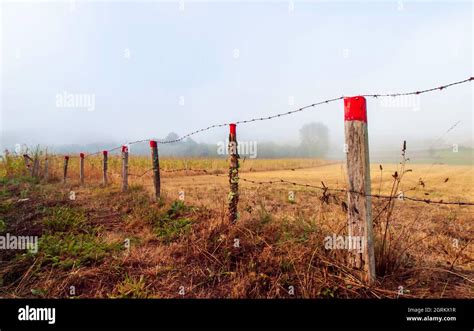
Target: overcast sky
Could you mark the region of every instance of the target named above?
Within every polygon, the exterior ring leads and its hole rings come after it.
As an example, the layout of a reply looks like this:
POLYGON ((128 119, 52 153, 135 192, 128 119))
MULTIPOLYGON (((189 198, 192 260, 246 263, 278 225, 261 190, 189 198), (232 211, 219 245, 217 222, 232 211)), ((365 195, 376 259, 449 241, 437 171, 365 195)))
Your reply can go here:
MULTIPOLYGON (((122 142, 150 137, 163 137, 172 130, 180 135, 212 124, 223 123, 287 111, 329 98, 367 93, 400 92, 428 88, 473 76, 473 6, 472 2, 317 2, 260 1, 236 2, 128 2, 12 2, 2 4, 1 128, 4 141, 50 144, 76 143, 80 144, 112 140, 122 142), (61 105, 61 97, 85 95, 95 102, 87 107, 77 101, 72 108, 61 105)), ((380 148, 408 139, 436 139, 458 120, 462 122, 445 137, 453 142, 473 145, 473 82, 442 91, 395 103, 379 100, 368 100, 370 140, 380 148)), ((343 105, 342 101, 276 120, 238 126, 238 136, 243 140, 294 142, 298 140, 298 129, 307 122, 316 121, 328 125, 333 143, 341 141, 343 132, 343 105)), ((221 128, 192 136, 197 141, 213 143, 226 138, 227 129, 221 128)))

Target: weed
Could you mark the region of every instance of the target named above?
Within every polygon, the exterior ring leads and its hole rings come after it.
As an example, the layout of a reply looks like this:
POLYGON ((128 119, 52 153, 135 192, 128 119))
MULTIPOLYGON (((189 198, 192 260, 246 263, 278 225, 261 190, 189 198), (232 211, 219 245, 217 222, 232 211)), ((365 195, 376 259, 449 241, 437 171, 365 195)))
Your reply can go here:
POLYGON ((174 201, 169 208, 159 219, 155 221, 155 225, 154 230, 158 237, 162 240, 167 243, 171 242, 175 240, 190 230, 192 221, 189 217, 185 217, 183 216, 192 211, 191 207, 185 205, 183 201, 174 201))
POLYGON ((181 216, 183 214, 191 210, 191 208, 190 207, 185 205, 184 202, 180 200, 177 200, 172 203, 170 208, 167 213, 168 217, 172 218, 176 218, 181 216))
POLYGON ((76 267, 93 264, 102 260, 113 252, 121 247, 120 243, 112 244, 107 244, 101 241, 93 234, 70 234, 59 233, 52 235, 45 235, 40 238, 39 243, 39 253, 44 255, 43 264, 51 263, 54 267, 59 267, 63 269, 69 269, 74 266, 76 267))
POLYGON ((249 224, 253 231, 254 231, 258 234, 260 234, 263 230, 265 226, 266 225, 270 223, 273 219, 272 215, 265 207, 263 203, 264 202, 260 202, 258 206, 257 213, 256 217, 251 219, 250 224, 249 224))
POLYGON ((280 263, 280 268, 283 273, 287 273, 293 270, 293 266, 290 260, 286 259, 287 258, 282 258, 281 262, 280 263))
POLYGON ((59 232, 82 231, 86 229, 84 226, 86 221, 86 218, 82 212, 78 210, 73 209, 66 207, 58 207, 51 209, 50 214, 43 220, 43 224, 45 227, 46 232, 51 233, 59 232))
POLYGON ((147 290, 143 275, 136 279, 131 277, 127 274, 123 282, 119 283, 116 287, 116 292, 119 292, 116 296, 111 297, 126 298, 147 298, 149 294, 147 290))
POLYGON ((0 203, 0 214, 4 214, 8 213, 12 211, 14 207, 13 203, 10 201, 6 201, 2 203, 0 203))
POLYGON ((44 289, 31 289, 31 293, 35 296, 43 298, 47 296, 48 291, 44 289))
POLYGON ((319 297, 326 298, 334 298, 337 290, 339 288, 335 287, 332 288, 326 287, 324 289, 323 287, 320 291, 319 290, 317 294, 319 297))
POLYGON ((187 218, 180 218, 176 219, 165 220, 160 226, 155 227, 155 232, 163 241, 168 243, 178 238, 190 230, 192 221, 187 218))

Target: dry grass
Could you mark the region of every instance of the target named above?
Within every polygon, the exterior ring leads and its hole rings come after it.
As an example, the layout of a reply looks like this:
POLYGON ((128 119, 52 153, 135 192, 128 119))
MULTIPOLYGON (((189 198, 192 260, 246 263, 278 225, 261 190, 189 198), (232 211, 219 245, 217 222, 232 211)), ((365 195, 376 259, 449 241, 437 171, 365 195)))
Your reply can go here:
MULTIPOLYGON (((2 276, 0 291, 2 297, 69 297, 72 285, 78 297, 132 297, 267 298, 286 297, 321 298, 398 297, 402 288, 404 297, 435 297, 474 298, 473 207, 443 206, 396 200, 390 219, 388 241, 391 253, 378 262, 378 279, 374 286, 368 287, 358 280, 357 274, 345 265, 345 250, 326 250, 323 243, 326 235, 345 234, 346 214, 341 204, 345 199, 343 194, 332 195, 328 202, 321 198, 321 192, 313 189, 282 184, 258 185, 245 182, 240 183, 239 221, 233 226, 227 223, 226 208, 228 181, 224 174, 226 170, 225 160, 186 160, 189 168, 210 170, 213 175, 188 172, 162 173, 163 199, 158 202, 152 200, 151 173, 140 178, 130 177, 131 189, 128 193, 119 193, 118 178, 107 188, 100 187, 101 167, 99 157, 90 162, 86 168, 87 184, 78 186, 77 163, 71 158, 71 179, 66 187, 56 182, 61 174, 62 159, 58 157, 51 165, 53 178, 50 183, 4 180, 0 214, 10 233, 32 232, 44 236, 48 211, 59 206, 82 212, 88 224, 80 226, 93 232, 100 247, 105 247, 106 257, 81 265, 58 267, 45 262, 44 249, 34 256, 3 256, 0 272, 2 276), (68 200, 69 190, 75 190, 77 200, 68 200), (21 195, 30 198, 28 203, 16 203, 21 195), (289 190, 295 192, 295 203, 288 200, 289 190), (180 190, 185 194, 184 203, 177 202, 180 190)), ((469 166, 445 166, 413 165, 400 186, 405 195, 453 200, 474 200, 473 181, 474 169, 469 166)), ((255 180, 275 180, 281 178, 297 182, 343 188, 346 182, 344 165, 315 160, 245 160, 240 177, 255 180)), ((381 172, 378 164, 372 167, 372 189, 374 193, 388 194, 393 181, 392 175, 400 165, 386 164, 381 172)), ((373 203, 376 239, 376 249, 380 249, 386 214, 382 212, 386 201, 375 199, 373 203)), ((131 157, 131 173, 142 173, 149 168, 149 159, 131 157)), ((162 169, 179 169, 184 167, 184 160, 161 160, 162 169)), ((118 171, 120 162, 117 158, 111 162, 111 171, 118 171)))
MULTIPOLYGON (((220 158, 209 159, 207 158, 183 159, 177 158, 165 158, 160 160, 160 168, 163 172, 162 177, 170 177, 183 176, 192 172, 192 170, 205 170, 210 174, 226 173, 228 168, 228 163, 226 159, 220 158), (189 169, 189 171, 175 172, 181 169, 189 169)), ((315 167, 332 162, 330 161, 315 159, 245 159, 240 161, 241 172, 269 171, 288 169, 297 169, 315 167)), ((85 168, 85 172, 89 182, 98 182, 102 177, 102 156, 94 156, 86 157, 85 168)), ((142 156, 131 156, 129 160, 129 171, 132 181, 136 175, 140 175, 152 168, 150 157, 142 156)), ((108 162, 108 171, 112 183, 120 181, 121 171, 121 157, 118 155, 109 155, 108 162)), ((49 155, 49 173, 52 178, 62 178, 63 172, 64 157, 49 155)), ((8 176, 8 169, 14 175, 18 175, 18 169, 22 169, 23 161, 21 158, 12 158, 13 167, 0 166, 0 176, 8 176)), ((68 177, 73 178, 79 178, 79 156, 70 156, 68 171, 68 177)), ((22 172, 26 175, 26 171, 22 172)))

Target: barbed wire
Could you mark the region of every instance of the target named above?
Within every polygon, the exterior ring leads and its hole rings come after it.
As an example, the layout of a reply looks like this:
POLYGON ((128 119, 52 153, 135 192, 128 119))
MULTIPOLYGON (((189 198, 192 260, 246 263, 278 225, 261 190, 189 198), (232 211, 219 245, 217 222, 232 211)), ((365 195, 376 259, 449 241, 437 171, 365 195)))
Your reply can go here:
MULTIPOLYGON (((242 120, 234 122, 236 124, 244 124, 259 121, 271 120, 272 119, 297 113, 320 105, 327 104, 340 100, 344 99, 344 96, 340 96, 340 97, 329 99, 315 103, 304 106, 300 108, 294 110, 265 117, 254 118, 247 120, 242 120)), ((451 83, 437 87, 418 91, 401 93, 375 94, 365 94, 360 96, 377 98, 380 97, 394 97, 412 95, 417 95, 426 93, 438 90, 442 90, 453 86, 469 82, 474 80, 474 77, 470 77, 470 78, 463 80, 451 83)), ((164 144, 177 142, 181 141, 186 138, 197 133, 209 130, 213 128, 227 126, 228 124, 226 123, 224 124, 213 125, 203 129, 197 130, 176 139, 167 141, 159 141, 160 144, 164 144)))
MULTIPOLYGON (((187 168, 189 169, 183 168, 181 169, 160 169, 160 172, 170 173, 181 172, 187 172, 185 171, 194 172, 202 172, 207 174, 208 172, 207 170, 203 169, 195 169, 187 168)), ((128 173, 128 176, 132 176, 135 177, 140 178, 144 176, 153 170, 155 168, 151 168, 140 174, 138 174, 128 173)))
POLYGON ((134 177, 140 178, 144 176, 148 173, 154 169, 155 168, 151 168, 147 170, 141 174, 140 175, 128 173, 130 174, 127 175, 131 176, 135 176, 134 177))
POLYGON ((182 172, 190 171, 191 172, 199 172, 208 173, 208 171, 204 169, 198 169, 186 168, 183 168, 179 169, 160 169, 160 171, 167 172, 167 173, 182 172))
MULTIPOLYGON (((396 199, 400 201, 405 201, 405 200, 430 204, 467 206, 474 206, 474 202, 466 201, 453 201, 435 200, 424 198, 418 198, 409 196, 399 195, 366 194, 362 192, 354 190, 350 190, 342 188, 330 188, 321 180, 321 186, 317 185, 300 183, 283 179, 267 180, 254 180, 243 178, 239 176, 239 180, 258 185, 267 185, 284 184, 301 187, 312 188, 323 191, 323 198, 328 198, 327 192, 351 193, 373 198, 388 199, 396 199)), ((207 175, 228 179, 227 174, 213 174, 204 169, 192 169, 181 168, 179 169, 160 169, 160 172, 164 172, 168 173, 188 171, 193 172, 201 172, 207 175)), ((132 174, 127 174, 130 176, 135 176, 138 178, 142 177, 154 169, 150 168, 140 175, 132 174)), ((122 175, 118 173, 113 173, 118 176, 122 175)))
MULTIPOLYGON (((425 199, 401 195, 394 196, 377 194, 368 194, 358 191, 339 188, 331 188, 327 186, 322 182, 322 186, 301 183, 280 179, 264 181, 251 180, 246 178, 239 177, 239 180, 259 185, 272 184, 288 184, 290 185, 317 189, 326 192, 328 191, 344 193, 351 193, 363 195, 368 197, 386 199, 410 200, 416 202, 421 202, 429 204, 456 205, 474 206, 474 202, 459 201, 457 202, 438 200, 425 199)), ((188 171, 195 172, 202 172, 209 175, 223 178, 227 178, 225 174, 212 174, 208 171, 204 169, 190 169, 182 168, 180 169, 172 169, 168 170, 164 169, 160 169, 160 172, 169 172, 167 173, 188 171)), ((153 168, 146 171, 142 176, 153 169, 153 168)))
MULTIPOLYGON (((184 172, 188 171, 191 172, 202 172, 207 174, 208 172, 207 170, 203 169, 195 169, 187 168, 189 169, 183 168, 181 169, 161 169, 158 171, 167 173, 184 172)), ((128 173, 128 176, 137 177, 135 178, 140 178, 144 176, 153 170, 154 170, 154 168, 150 168, 140 174, 128 173)), ((121 173, 113 172, 112 173, 117 176, 122 176, 122 174, 121 173)))
MULTIPOLYGON (((303 187, 314 188, 319 190, 323 190, 323 196, 325 197, 328 191, 350 193, 359 194, 374 198, 406 200, 431 204, 456 205, 464 205, 473 206, 474 202, 464 202, 466 201, 450 202, 439 200, 423 199, 414 197, 402 196, 402 199, 396 196, 392 196, 376 194, 366 194, 362 192, 351 190, 336 188, 329 188, 322 182, 322 186, 313 185, 294 182, 282 179, 269 181, 256 181, 239 177, 242 181, 260 185, 267 184, 276 184, 280 183, 303 187)), ((245 124, 253 122, 269 120, 297 113, 320 105, 332 103, 339 100, 343 100, 344 96, 334 98, 307 105, 297 109, 264 117, 258 117, 246 120, 242 120, 234 122, 236 124, 245 124)), ((416 91, 400 93, 374 94, 364 94, 360 96, 373 98, 384 97, 395 97, 413 95, 418 95, 448 88, 452 86, 463 84, 474 80, 474 76, 467 79, 428 89, 416 91)), ((222 123, 213 125, 193 131, 187 134, 172 140, 157 140, 157 144, 167 144, 179 142, 198 133, 210 130, 214 128, 224 127, 229 125, 229 123, 222 123)), ((159 169, 163 172, 180 172, 185 171, 209 173, 206 169, 191 169, 183 168, 181 169, 159 169)), ((125 146, 128 146, 149 141, 152 139, 143 139, 126 143, 125 146)), ((142 177, 154 169, 152 167, 141 174, 129 174, 129 176, 142 177)), ((112 152, 121 149, 123 145, 107 150, 107 152, 112 152)), ((104 151, 97 151, 86 156, 93 156, 99 154, 104 151)), ((457 123, 446 132, 450 132, 454 127, 459 123, 457 123)), ((216 176, 222 176, 222 174, 212 174, 216 176)))
POLYGON ((89 154, 86 155, 86 157, 89 156, 94 156, 102 153, 106 151, 107 152, 112 152, 116 150, 120 150, 122 147, 123 146, 128 146, 133 145, 139 143, 147 142, 151 140, 152 139, 142 139, 144 140, 139 140, 130 142, 123 145, 118 146, 110 149, 108 150, 103 150, 99 151, 89 154))
POLYGON ((260 181, 255 181, 243 178, 238 178, 246 182, 250 182, 256 184, 274 184, 279 183, 290 184, 296 186, 314 188, 325 191, 334 191, 338 192, 359 194, 365 196, 374 198, 391 199, 408 200, 418 202, 422 202, 430 204, 460 205, 473 205, 474 207, 474 202, 466 202, 462 201, 456 202, 449 202, 441 200, 437 200, 425 199, 418 198, 405 196, 394 196, 375 194, 366 194, 362 192, 351 190, 335 188, 330 188, 326 186, 318 186, 309 184, 305 184, 294 182, 289 181, 281 179, 274 181, 268 181, 264 182, 260 181))
MULTIPOLYGON (((245 124, 253 122, 269 120, 285 116, 304 111, 304 110, 315 107, 320 105, 327 104, 344 99, 344 96, 340 96, 304 106, 300 108, 290 111, 276 114, 265 117, 258 117, 246 120, 240 120, 233 123, 238 124, 245 124)), ((470 78, 428 89, 409 92, 399 93, 375 94, 364 94, 360 96, 376 98, 380 97, 395 97, 411 95, 418 95, 439 90, 440 91, 453 86, 463 84, 474 80, 474 76, 470 78)), ((228 126, 231 123, 224 123, 220 124, 216 124, 196 130, 175 139, 169 140, 163 140, 157 139, 157 144, 167 144, 176 143, 196 134, 216 128, 228 126)), ((151 138, 148 138, 127 143, 126 145, 131 145, 152 140, 151 138)), ((111 152, 120 149, 122 145, 106 151, 111 152)), ((99 154, 103 151, 99 151, 87 155, 90 156, 99 154)))
MULTIPOLYGON (((401 195, 392 196, 388 195, 374 194, 366 194, 362 192, 358 191, 345 189, 341 188, 331 188, 327 186, 322 182, 322 186, 318 186, 316 185, 299 183, 281 179, 265 181, 257 181, 239 177, 242 181, 260 185, 269 184, 289 184, 295 186, 305 187, 309 188, 313 188, 324 191, 324 193, 329 191, 345 193, 350 193, 362 195, 369 197, 375 198, 388 199, 397 199, 401 201, 408 200, 416 202, 421 202, 429 204, 456 205, 474 206, 474 202, 459 201, 455 202, 449 201, 425 199, 401 195)), ((223 176, 220 174, 215 174, 215 176, 223 176)))
POLYGON ((403 96, 414 95, 418 95, 435 91, 439 90, 443 90, 452 86, 453 86, 465 83, 474 80, 474 77, 471 77, 464 80, 459 81, 440 86, 423 90, 416 91, 412 92, 399 93, 379 94, 364 94, 360 96, 377 98, 380 97, 394 97, 403 96))

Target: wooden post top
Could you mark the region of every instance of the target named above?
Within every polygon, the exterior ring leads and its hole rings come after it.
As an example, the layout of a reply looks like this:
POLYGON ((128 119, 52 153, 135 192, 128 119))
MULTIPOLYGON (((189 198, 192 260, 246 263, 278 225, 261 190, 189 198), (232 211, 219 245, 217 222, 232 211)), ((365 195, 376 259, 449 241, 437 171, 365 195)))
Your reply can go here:
POLYGON ((230 130, 230 134, 235 136, 236 134, 236 124, 232 123, 230 125, 229 123, 230 130))
POLYGON ((82 160, 85 156, 84 153, 80 153, 80 157, 82 160))
POLYGON ((108 151, 106 150, 105 150, 102 152, 104 156, 107 156, 108 155, 108 151))
POLYGON ((150 147, 152 148, 156 148, 157 146, 157 142, 154 140, 150 140, 150 147))
POLYGON ((124 145, 122 147, 122 152, 125 152, 123 153, 128 152, 128 147, 124 145))
POLYGON ((353 97, 344 97, 344 121, 353 121, 358 120, 367 123, 366 100, 363 96, 357 96, 353 97))

